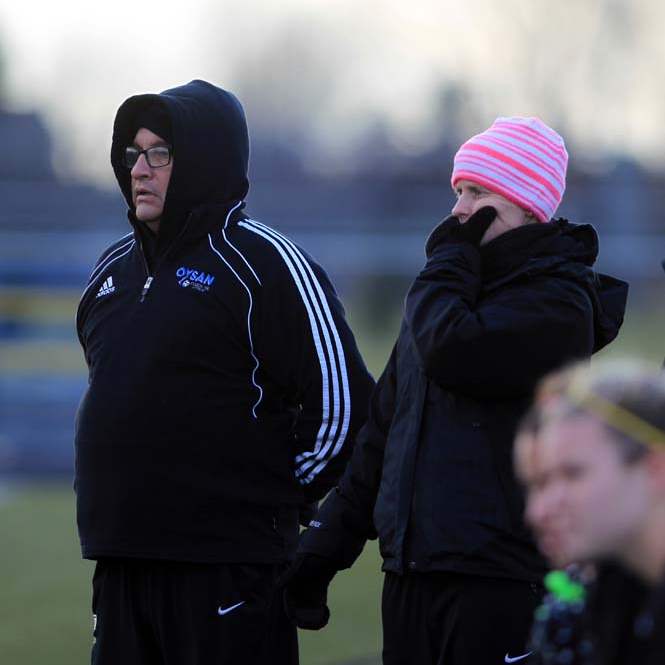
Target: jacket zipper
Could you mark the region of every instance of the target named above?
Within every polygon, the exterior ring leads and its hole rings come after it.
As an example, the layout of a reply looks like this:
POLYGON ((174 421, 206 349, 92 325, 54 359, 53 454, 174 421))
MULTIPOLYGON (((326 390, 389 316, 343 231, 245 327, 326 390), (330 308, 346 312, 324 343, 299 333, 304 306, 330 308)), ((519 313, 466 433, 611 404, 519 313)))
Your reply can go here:
POLYGON ((144 302, 147 294, 153 281, 154 281, 154 277, 150 274, 146 258, 143 250, 142 243, 139 242, 139 248, 140 252, 147 278, 145 282, 141 293, 139 302, 142 303, 144 302))
MULTIPOLYGON (((156 266, 152 266, 155 268, 153 276, 150 273, 141 242, 139 241, 139 248, 147 277, 141 293, 139 302, 143 303, 145 300, 152 284, 156 276, 156 266)), ((190 213, 187 218, 183 227, 177 236, 172 241, 170 245, 166 249, 162 260, 166 259, 176 244, 185 233, 193 214, 190 213)))
POLYGON ((142 290, 140 300, 139 302, 142 303, 144 302, 147 294, 153 281, 154 281, 154 277, 149 275, 147 278, 142 290))

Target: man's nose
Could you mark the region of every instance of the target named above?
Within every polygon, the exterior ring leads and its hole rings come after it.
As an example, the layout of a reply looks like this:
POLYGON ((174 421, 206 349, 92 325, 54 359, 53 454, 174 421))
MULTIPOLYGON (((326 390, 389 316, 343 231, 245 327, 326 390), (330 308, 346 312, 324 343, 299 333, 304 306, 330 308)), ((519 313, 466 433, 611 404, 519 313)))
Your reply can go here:
POLYGON ((142 178, 149 177, 151 173, 151 169, 147 162, 146 158, 144 154, 140 154, 135 164, 132 168, 130 172, 132 178, 142 178))

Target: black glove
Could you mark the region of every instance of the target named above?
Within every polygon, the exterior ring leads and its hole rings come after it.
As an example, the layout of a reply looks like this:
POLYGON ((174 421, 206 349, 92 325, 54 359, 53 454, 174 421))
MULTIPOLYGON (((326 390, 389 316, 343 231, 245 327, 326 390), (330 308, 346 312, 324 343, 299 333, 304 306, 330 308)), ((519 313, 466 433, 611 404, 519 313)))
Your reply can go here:
POLYGON ((330 614, 327 604, 327 593, 329 584, 338 570, 331 559, 313 554, 305 554, 298 557, 286 572, 279 583, 283 588, 284 605, 288 618, 300 628, 311 630, 318 630, 324 627, 328 622, 330 614))
POLYGON ((459 222, 458 218, 452 215, 446 217, 430 234, 425 245, 425 253, 428 258, 440 243, 468 243, 478 247, 487 230, 496 217, 497 213, 496 209, 490 206, 485 206, 477 211, 463 224, 459 222))

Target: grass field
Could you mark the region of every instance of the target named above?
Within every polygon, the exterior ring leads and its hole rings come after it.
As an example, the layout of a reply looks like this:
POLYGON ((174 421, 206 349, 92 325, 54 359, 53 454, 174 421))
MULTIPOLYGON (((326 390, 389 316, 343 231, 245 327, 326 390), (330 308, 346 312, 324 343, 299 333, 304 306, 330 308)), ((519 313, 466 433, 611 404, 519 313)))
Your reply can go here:
MULTIPOLYGON (((0 549, 0 661, 3 665, 71 665, 88 662, 91 641, 90 582, 93 563, 81 561, 75 527, 73 493, 69 487, 58 485, 37 487, 12 487, 3 493, 0 514, 2 545, 0 549)), ((327 630, 316 633, 300 633, 302 665, 324 665, 356 661, 366 663, 380 652, 380 632, 379 611, 381 578, 376 544, 371 542, 354 568, 339 574, 332 587, 330 602, 332 616, 327 630)))
MULTIPOLYGON (((0 486, 0 665, 71 665, 88 662, 91 639, 90 594, 91 563, 81 561, 75 527, 73 491, 66 485, 0 486)), ((332 619, 327 629, 318 633, 301 633, 301 662, 305 665, 324 665, 378 662, 381 638, 379 616, 381 575, 376 543, 370 543, 353 569, 339 574, 333 585, 330 600, 332 619)), ((631 303, 621 335, 601 357, 639 356, 652 363, 661 363, 665 354, 665 310, 662 297, 658 294, 652 301, 631 303)), ((0 371, 30 372, 36 365, 43 369, 44 362, 51 371, 80 371, 80 356, 77 348, 70 345, 68 355, 57 360, 41 342, 32 349, 25 347, 21 356, 19 350, 6 348, 0 355, 0 371)), ((358 335, 359 346, 371 370, 378 376, 386 359, 397 329, 398 317, 392 317, 381 330, 370 330, 367 320, 350 309, 350 320, 353 330, 365 332, 358 335)))

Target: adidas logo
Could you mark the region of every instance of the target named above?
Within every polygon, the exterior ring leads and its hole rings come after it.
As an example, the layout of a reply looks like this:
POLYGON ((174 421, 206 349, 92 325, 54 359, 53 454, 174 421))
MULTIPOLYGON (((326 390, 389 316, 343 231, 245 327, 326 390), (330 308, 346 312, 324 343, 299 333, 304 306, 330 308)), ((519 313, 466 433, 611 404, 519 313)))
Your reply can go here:
POLYGON ((115 291, 115 287, 113 284, 113 279, 110 275, 103 283, 100 288, 97 294, 96 298, 99 298, 103 296, 111 294, 115 291))

